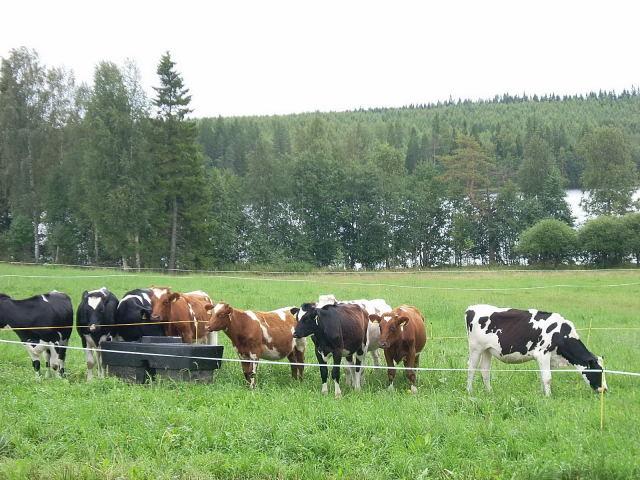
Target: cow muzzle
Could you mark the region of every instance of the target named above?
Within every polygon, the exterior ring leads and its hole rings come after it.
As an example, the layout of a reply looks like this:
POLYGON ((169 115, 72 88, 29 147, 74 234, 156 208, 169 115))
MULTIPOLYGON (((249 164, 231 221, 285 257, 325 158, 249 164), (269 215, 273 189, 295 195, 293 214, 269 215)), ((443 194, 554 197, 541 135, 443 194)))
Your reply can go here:
POLYGON ((89 325, 89 331, 92 332, 96 332, 98 330, 98 326, 96 324, 93 324, 89 325))
POLYGON ((151 315, 150 319, 155 322, 159 322, 161 319, 162 318, 158 315, 151 315))

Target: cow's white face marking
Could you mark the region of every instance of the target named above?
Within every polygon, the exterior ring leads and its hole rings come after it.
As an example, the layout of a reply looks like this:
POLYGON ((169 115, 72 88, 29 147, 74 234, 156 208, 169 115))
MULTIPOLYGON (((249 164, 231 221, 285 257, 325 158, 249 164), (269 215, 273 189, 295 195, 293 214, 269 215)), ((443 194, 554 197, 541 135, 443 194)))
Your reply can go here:
POLYGON ((49 303, 49 301, 46 297, 45 295, 41 295, 41 296, 43 300, 44 301, 48 303, 49 303))
MULTIPOLYGON (((119 303, 119 305, 123 304, 126 301, 130 299, 135 299, 142 305, 144 305, 144 301, 142 296, 138 295, 127 295, 121 299, 119 303)), ((145 296, 148 301, 148 296, 145 295, 145 296)))
POLYGON ((159 299, 161 296, 168 293, 169 289, 165 288, 161 288, 153 287, 151 290, 154 296, 155 297, 159 299))
POLYGON ((88 305, 93 309, 95 310, 100 304, 102 300, 102 297, 96 296, 89 296, 87 300, 88 305))

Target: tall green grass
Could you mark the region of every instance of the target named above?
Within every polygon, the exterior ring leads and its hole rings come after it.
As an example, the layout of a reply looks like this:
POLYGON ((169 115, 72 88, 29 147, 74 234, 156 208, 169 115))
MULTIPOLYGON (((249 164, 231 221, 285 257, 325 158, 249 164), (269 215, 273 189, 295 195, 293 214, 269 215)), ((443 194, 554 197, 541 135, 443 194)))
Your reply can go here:
MULTIPOLYGON (((640 478, 640 378, 609 376, 604 432, 599 429, 599 401, 577 373, 555 373, 551 398, 543 398, 537 373, 495 372, 492 379, 494 393, 485 393, 478 377, 473 396, 465 393, 465 372, 424 372, 418 375, 419 394, 411 396, 401 373, 396 393, 387 392, 385 371, 368 371, 362 393, 343 387, 343 399, 321 396, 318 368, 308 368, 302 384, 291 379, 288 367, 260 366, 256 391, 247 390, 238 364, 224 364, 212 385, 163 382, 134 386, 111 378, 86 382, 83 352, 68 353, 68 378, 35 380, 26 352, 21 346, 0 344, 0 478, 492 478, 640 478)), ((607 368, 640 372, 640 330, 583 330, 591 323, 593 327, 640 327, 638 319, 640 285, 610 287, 606 285, 640 282, 640 272, 500 272, 351 275, 310 274, 272 277, 234 273, 233 278, 198 275, 121 274, 113 271, 0 265, 0 277, 0 291, 19 298, 55 289, 71 294, 75 307, 83 290, 107 286, 119 296, 131 288, 166 284, 178 290, 204 289, 216 300, 224 300, 237 307, 264 310, 315 300, 319 294, 333 293, 339 298, 384 298, 391 304, 412 303, 424 312, 432 336, 465 336, 463 314, 467 304, 480 303, 558 311, 576 324, 593 352, 605 356, 607 368), (462 289, 548 287, 526 290, 468 291, 462 289)), ((465 339, 436 339, 429 341, 420 362, 423 367, 465 368, 467 348, 465 339)), ((535 368, 535 363, 507 367, 494 361, 494 367, 516 370, 535 368)), ((0 331, 0 339, 18 339, 11 331, 0 331)), ((314 361, 311 343, 306 358, 314 361)), ((71 345, 81 344, 74 332, 71 345)), ((233 357, 233 350, 226 347, 225 356, 233 357)))

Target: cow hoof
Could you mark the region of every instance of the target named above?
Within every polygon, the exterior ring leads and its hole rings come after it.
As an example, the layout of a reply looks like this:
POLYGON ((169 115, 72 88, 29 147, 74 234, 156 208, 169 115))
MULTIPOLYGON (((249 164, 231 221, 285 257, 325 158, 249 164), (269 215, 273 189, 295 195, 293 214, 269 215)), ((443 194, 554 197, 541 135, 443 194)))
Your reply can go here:
POLYGON ((328 393, 328 388, 326 384, 323 384, 321 391, 321 392, 323 395, 327 395, 328 393))
POLYGON ((390 384, 387 389, 390 392, 394 392, 395 390, 394 385, 392 384, 390 384))
POLYGON ((417 394, 418 390, 414 385, 411 385, 410 392, 412 394, 417 394))
POLYGON ((337 399, 342 397, 342 396, 341 392, 337 391, 339 392, 335 392, 335 398, 337 399))

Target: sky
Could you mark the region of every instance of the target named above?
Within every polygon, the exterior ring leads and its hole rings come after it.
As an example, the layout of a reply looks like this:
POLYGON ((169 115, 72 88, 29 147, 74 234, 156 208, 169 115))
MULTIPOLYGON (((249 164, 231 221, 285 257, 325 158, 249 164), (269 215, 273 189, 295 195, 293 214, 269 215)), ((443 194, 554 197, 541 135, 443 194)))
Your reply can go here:
POLYGON ((640 85, 639 25, 640 3, 633 1, 479 1, 442 0, 438 1, 308 1, 182 0, 40 1, 22 0, 3 3, 0 31, 0 57, 6 57, 12 48, 26 46, 36 50, 44 64, 72 69, 78 82, 91 83, 96 64, 104 59, 121 64, 127 59, 134 59, 141 71, 143 84, 151 97, 157 81, 156 68, 161 55, 169 50, 191 93, 194 116, 268 115, 314 111, 339 111, 373 107, 391 107, 461 98, 491 98, 496 94, 584 93, 593 90, 617 90, 640 85))

